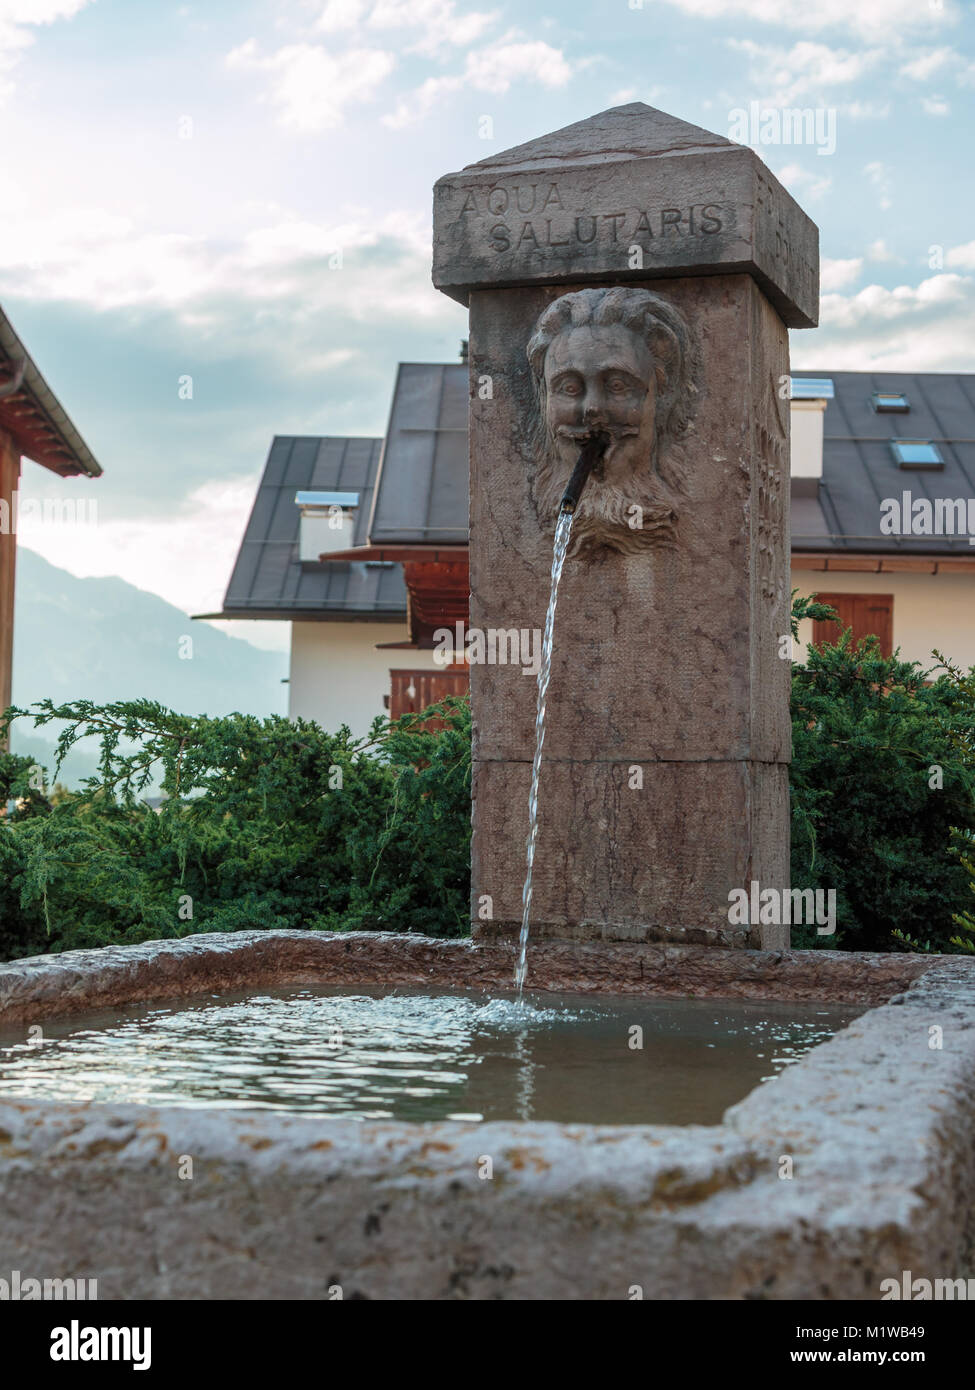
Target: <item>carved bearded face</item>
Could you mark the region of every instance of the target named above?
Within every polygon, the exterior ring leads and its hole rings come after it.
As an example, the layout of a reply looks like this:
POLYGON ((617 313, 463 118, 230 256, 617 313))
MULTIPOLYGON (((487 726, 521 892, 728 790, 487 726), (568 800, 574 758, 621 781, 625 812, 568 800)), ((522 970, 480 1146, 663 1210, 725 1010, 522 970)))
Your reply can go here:
POLYGON ((692 345, 688 328, 675 308, 648 291, 618 288, 578 291, 553 302, 539 319, 527 352, 535 373, 539 399, 537 467, 532 490, 541 522, 554 528, 561 496, 585 440, 597 430, 609 434, 610 442, 602 462, 593 470, 576 509, 571 548, 576 554, 603 546, 630 554, 675 538, 681 496, 674 471, 661 476, 660 459, 675 431, 683 432, 695 395, 692 345))
POLYGON ((545 420, 550 440, 568 475, 572 470, 582 444, 597 428, 607 432, 611 441, 594 480, 624 487, 642 465, 644 469, 653 455, 656 395, 653 365, 648 345, 622 324, 570 328, 554 338, 544 358, 545 420))

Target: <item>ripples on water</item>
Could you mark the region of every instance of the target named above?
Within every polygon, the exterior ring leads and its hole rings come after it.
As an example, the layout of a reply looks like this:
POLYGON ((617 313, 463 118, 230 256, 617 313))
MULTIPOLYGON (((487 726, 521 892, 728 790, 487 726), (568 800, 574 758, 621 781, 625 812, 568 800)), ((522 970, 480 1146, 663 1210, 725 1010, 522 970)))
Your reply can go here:
POLYGON ((559 996, 551 998, 491 998, 475 992, 386 994, 317 988, 194 1000, 169 1007, 140 1007, 46 1024, 40 1046, 24 1041, 25 1029, 0 1032, 0 1096, 278 1110, 361 1119, 542 1119, 599 1123, 716 1123, 724 1109, 855 1017, 857 1010, 813 1006, 559 996), (643 1029, 643 1048, 633 1048, 634 1028, 643 1029))

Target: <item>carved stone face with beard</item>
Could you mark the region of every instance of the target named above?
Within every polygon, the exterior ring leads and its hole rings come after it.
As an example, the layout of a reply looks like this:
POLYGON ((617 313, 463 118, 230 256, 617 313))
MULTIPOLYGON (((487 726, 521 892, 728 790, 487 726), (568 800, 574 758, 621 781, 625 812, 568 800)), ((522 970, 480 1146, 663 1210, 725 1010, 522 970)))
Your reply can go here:
POLYGON ((676 442, 686 433, 698 393, 698 357, 686 321, 669 302, 645 290, 614 288, 578 291, 555 300, 538 319, 528 349, 538 397, 533 496, 541 523, 554 529, 562 494, 586 439, 599 430, 609 436, 610 444, 589 478, 574 514, 571 552, 582 553, 606 546, 626 554, 675 541, 683 495, 681 462, 676 442))

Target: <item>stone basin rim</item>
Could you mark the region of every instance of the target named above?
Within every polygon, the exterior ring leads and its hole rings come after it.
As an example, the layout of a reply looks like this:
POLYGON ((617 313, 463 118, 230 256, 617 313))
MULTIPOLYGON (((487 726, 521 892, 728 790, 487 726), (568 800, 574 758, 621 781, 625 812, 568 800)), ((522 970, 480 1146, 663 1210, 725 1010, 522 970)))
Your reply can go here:
MULTIPOLYGON (((513 988, 514 943, 505 939, 476 942, 388 932, 326 932, 287 929, 205 934, 28 957, 0 964, 0 1026, 154 1000, 302 984, 416 985, 509 991, 513 988)), ((530 949, 527 987, 530 992, 827 1002, 877 1006, 903 991, 945 957, 811 950, 781 952, 655 942, 585 942, 542 938, 530 949)))
MULTIPOLYGON (((532 988, 561 988, 589 977, 591 993, 629 992, 780 999, 791 978, 818 971, 816 990, 841 980, 882 1002, 731 1108, 719 1126, 603 1126, 530 1122, 361 1122, 262 1112, 12 1100, 0 1102, 0 1268, 97 1274, 102 1298, 322 1299, 333 1281, 350 1297, 401 1299, 625 1299, 635 1283, 654 1299, 878 1299, 881 1280, 907 1270, 929 1279, 970 1275, 975 1219, 968 1195, 975 1180, 975 959, 963 957, 872 957, 836 952, 752 952, 662 945, 616 946, 539 942, 532 988), (197 1156, 193 1183, 176 1181, 176 1161, 188 1153, 197 1156), (479 1182, 476 1165, 486 1150, 495 1156, 495 1180, 479 1182), (930 1024, 944 1025, 944 1049, 928 1047, 930 1024), (795 1180, 779 1179, 783 1153, 796 1162, 795 1180)), ((291 976, 327 959, 335 983, 374 980, 378 960, 405 981, 481 986, 500 970, 510 984, 510 947, 364 933, 262 932, 176 940, 34 958, 0 965, 0 1022, 74 1012, 86 994, 92 1008, 92 980, 131 1002, 253 983, 276 983, 272 965, 290 959, 291 976)))

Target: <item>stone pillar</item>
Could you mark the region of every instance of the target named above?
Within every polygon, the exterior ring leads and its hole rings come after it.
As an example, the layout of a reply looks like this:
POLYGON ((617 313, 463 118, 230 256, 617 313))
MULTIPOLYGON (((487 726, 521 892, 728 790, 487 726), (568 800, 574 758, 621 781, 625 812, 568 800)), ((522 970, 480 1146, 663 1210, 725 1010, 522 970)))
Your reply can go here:
MULTIPOLYGON (((586 431, 605 427, 612 441, 600 474, 591 477, 578 509, 558 603, 541 791, 532 937, 788 946, 788 926, 729 920, 730 891, 789 885, 789 424, 787 327, 814 326, 818 310, 818 230, 751 151, 643 105, 616 108, 447 176, 435 188, 434 283, 470 309, 471 629, 536 632, 544 625, 558 499, 586 431)), ((473 663, 474 783, 472 918, 476 935, 512 934, 520 923, 536 693, 534 673, 513 640, 486 645, 507 660, 473 663)))

